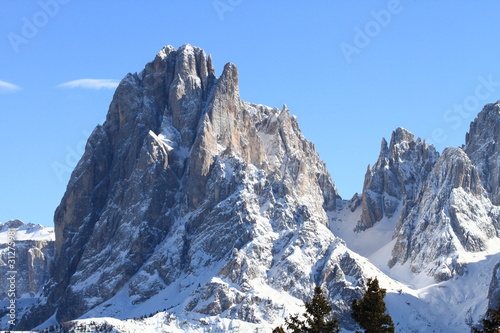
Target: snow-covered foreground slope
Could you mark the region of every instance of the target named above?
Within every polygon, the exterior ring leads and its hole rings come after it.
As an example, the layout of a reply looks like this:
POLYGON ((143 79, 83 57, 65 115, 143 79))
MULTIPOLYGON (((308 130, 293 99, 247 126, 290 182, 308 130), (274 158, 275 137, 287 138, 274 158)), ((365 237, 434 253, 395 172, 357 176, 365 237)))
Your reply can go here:
MULTIPOLYGON (((351 220, 335 221, 343 227, 335 229, 345 237, 348 242, 354 241, 353 247, 368 257, 366 258, 351 252, 351 254, 367 276, 378 278, 382 287, 387 289, 386 302, 398 332, 469 332, 471 323, 476 323, 486 311, 488 290, 491 280, 492 268, 500 259, 500 253, 480 253, 469 256, 468 274, 438 283, 424 274, 415 275, 403 266, 396 266, 391 269, 381 260, 384 246, 374 252, 376 240, 364 239, 366 247, 355 244, 356 233, 350 232, 357 222, 353 214, 345 214, 350 216, 351 220), (378 268, 369 261, 377 263, 378 268)), ((254 285, 248 292, 252 297, 270 299, 282 311, 272 311, 275 315, 269 322, 253 323, 244 320, 232 319, 226 314, 211 316, 182 311, 183 304, 188 302, 203 279, 190 279, 183 276, 181 279, 139 306, 133 304, 133 300, 128 296, 125 289, 106 303, 82 316, 83 320, 76 321, 74 325, 95 323, 99 324, 106 323, 114 327, 117 332, 156 332, 160 331, 173 332, 268 332, 281 323, 286 316, 293 313, 303 313, 303 301, 266 285, 254 285), (149 317, 144 319, 126 319, 143 317, 149 317)), ((208 278, 214 274, 207 271, 207 281, 232 286, 219 278, 208 278)), ((265 301, 260 306, 262 313, 266 311, 267 305, 265 301)), ((53 318, 44 325, 57 324, 53 318)), ((381 227, 378 231, 382 236, 387 232, 381 227)), ((341 210, 340 219, 345 210, 341 210)), ((352 332, 344 328, 343 332, 352 332)), ((215 301, 211 299, 208 303, 215 301)))
MULTIPOLYGON (((377 277, 382 287, 387 289, 386 302, 398 332, 469 332, 471 323, 476 323, 486 311, 488 290, 492 273, 492 268, 499 259, 498 243, 491 242, 491 252, 468 254, 468 273, 437 284, 434 279, 424 274, 414 274, 405 266, 396 266, 389 268, 386 261, 390 256, 393 242, 391 237, 395 222, 387 219, 375 224, 372 234, 353 232, 359 219, 360 209, 351 212, 346 201, 338 201, 339 211, 330 214, 330 227, 335 234, 346 241, 347 245, 360 254, 350 251, 339 239, 337 249, 339 254, 347 252, 361 268, 365 277, 377 277)), ((268 332, 281 323, 287 315, 304 312, 303 301, 268 285, 252 282, 246 293, 257 299, 267 300, 257 305, 263 315, 269 310, 267 320, 260 323, 252 323, 245 320, 235 319, 227 313, 212 316, 183 310, 185 305, 191 302, 200 285, 212 283, 225 286, 229 289, 240 288, 224 278, 216 277, 220 266, 211 271, 206 271, 205 277, 183 276, 177 281, 148 300, 139 305, 135 304, 125 288, 114 297, 81 317, 74 325, 88 325, 92 322, 102 325, 111 325, 118 332, 157 332, 162 330, 169 332, 268 332), (144 317, 149 317, 144 319, 127 319, 144 317)), ((214 304, 217 300, 209 297, 205 304, 214 304)), ((58 323, 52 317, 44 326, 58 323)), ((344 328, 343 332, 352 332, 344 328)))
MULTIPOLYGON (((96 324, 98 328, 104 330, 105 325, 109 325, 119 332, 222 332, 270 332, 274 327, 283 324, 285 317, 295 313, 301 313, 305 311, 303 300, 292 296, 288 293, 266 284, 251 282, 246 294, 250 294, 252 298, 263 300, 257 305, 263 320, 253 323, 246 320, 236 319, 230 315, 230 309, 219 315, 212 316, 184 310, 185 306, 193 300, 193 295, 198 294, 199 286, 205 283, 223 284, 229 289, 240 289, 225 278, 213 277, 219 273, 215 270, 206 272, 206 278, 184 276, 145 302, 139 305, 135 304, 125 288, 114 297, 98 307, 93 309, 71 324, 75 326, 96 324), (158 312, 159 307, 164 308, 158 312)), ((412 289, 386 276, 365 258, 347 249, 342 241, 336 240, 335 252, 332 256, 349 254, 357 265, 361 266, 366 277, 379 277, 382 287, 387 288, 392 304, 404 308, 399 314, 401 319, 413 315, 420 320, 409 326, 403 321, 396 322, 397 327, 405 330, 409 327, 417 329, 423 325, 434 325, 419 317, 418 311, 414 314, 410 310, 409 303, 418 303, 418 297, 412 289)), ((39 328, 57 324, 56 318, 52 318, 39 328)), ((212 298, 206 299, 206 304, 216 304, 219 300, 212 298)), ((328 240, 328 230, 323 230, 328 240)), ((355 277, 345 276, 349 280, 355 277)), ((345 328, 343 332, 351 332, 345 328)))

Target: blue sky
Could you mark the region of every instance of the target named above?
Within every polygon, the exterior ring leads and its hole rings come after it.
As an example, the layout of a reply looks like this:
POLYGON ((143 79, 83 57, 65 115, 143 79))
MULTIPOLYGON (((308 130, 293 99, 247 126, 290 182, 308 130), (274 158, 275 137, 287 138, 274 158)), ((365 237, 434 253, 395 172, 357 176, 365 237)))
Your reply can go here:
POLYGON ((239 70, 241 95, 244 100, 279 107, 285 103, 298 118, 302 131, 316 146, 342 196, 347 199, 361 190, 367 165, 376 162, 382 137, 388 138, 396 127, 401 126, 433 143, 440 152, 444 147, 462 145, 470 122, 485 104, 500 99, 500 26, 498 22, 500 3, 496 1, 363 1, 335 1, 193 0, 105 1, 51 0, 29 1, 0 0, 0 217, 0 223, 16 217, 28 222, 52 225, 53 213, 64 193, 71 171, 82 152, 86 139, 96 125, 104 120, 116 83, 129 72, 140 71, 165 44, 177 47, 187 43, 200 47, 212 55, 218 76, 226 62, 234 62, 239 70))

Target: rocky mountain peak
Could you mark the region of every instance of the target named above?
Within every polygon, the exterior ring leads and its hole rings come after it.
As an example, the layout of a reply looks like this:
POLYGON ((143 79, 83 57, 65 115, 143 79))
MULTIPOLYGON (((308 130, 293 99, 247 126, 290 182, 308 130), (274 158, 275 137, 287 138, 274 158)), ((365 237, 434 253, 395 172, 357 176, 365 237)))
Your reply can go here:
MULTIPOLYGON (((22 327, 35 327, 55 313, 58 321, 72 320, 88 312, 110 311, 107 302, 119 295, 128 295, 133 306, 150 301, 159 294, 181 293, 185 303, 170 305, 184 311, 215 315, 237 315, 245 321, 262 321, 258 306, 262 299, 249 297, 245 292, 262 284, 302 299, 319 281, 328 281, 328 288, 335 294, 341 292, 355 296, 363 279, 353 285, 337 272, 334 278, 327 267, 337 265, 359 275, 359 267, 342 244, 331 245, 335 238, 327 228, 329 210, 333 210, 339 197, 335 186, 312 144, 303 137, 296 120, 285 106, 282 110, 241 101, 239 92, 237 67, 232 63, 226 64, 219 79, 215 77, 211 59, 199 48, 187 45, 175 49, 167 45, 139 74, 128 74, 117 88, 104 124, 95 129, 88 141, 84 155, 72 174, 67 190, 55 214, 56 248, 54 275, 45 290, 44 302, 23 318, 22 327), (300 258, 300 270, 310 271, 298 282, 286 272, 298 271, 296 258, 300 258), (337 246, 342 254, 342 262, 331 254, 337 246), (187 286, 184 279, 199 281, 200 287, 187 286)), ((277 311, 283 305, 275 304, 272 311, 277 311)))
POLYGON ((402 127, 398 127, 392 132, 391 139, 391 146, 395 146, 394 145, 399 143, 406 142, 410 143, 414 141, 415 139, 414 135, 409 131, 402 127))
POLYGON ((386 140, 382 138, 381 151, 377 161, 372 168, 368 168, 365 178, 362 196, 362 213, 359 226, 361 230, 371 227, 384 217, 393 218, 402 206, 407 207, 413 203, 439 155, 433 147, 428 145, 419 138, 415 139, 412 133, 403 128, 399 127, 392 133, 389 146, 386 140))
POLYGON ((18 219, 13 219, 11 220, 10 220, 5 223, 0 223, 0 228, 4 229, 13 228, 18 228, 26 225, 25 224, 23 221, 22 221, 18 219))
POLYGON ((415 139, 415 135, 410 132, 404 128, 400 127, 397 128, 392 132, 390 142, 390 147, 393 147, 400 144, 405 143, 411 143, 416 140, 415 139))
POLYGON ((464 149, 469 156, 473 163, 477 166, 480 178, 484 187, 488 193, 493 204, 500 205, 500 165, 498 162, 500 159, 500 101, 499 102, 487 104, 470 125, 470 129, 466 136, 466 143, 464 149))

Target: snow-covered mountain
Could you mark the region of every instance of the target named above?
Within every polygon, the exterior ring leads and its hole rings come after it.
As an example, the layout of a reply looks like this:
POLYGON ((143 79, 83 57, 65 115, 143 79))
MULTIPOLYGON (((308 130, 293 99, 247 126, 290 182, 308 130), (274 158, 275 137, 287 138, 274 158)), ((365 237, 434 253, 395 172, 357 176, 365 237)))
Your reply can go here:
POLYGON ((302 136, 296 120, 285 106, 280 110, 240 101, 237 68, 228 63, 219 78, 215 77, 210 58, 201 49, 187 45, 177 49, 165 47, 141 73, 128 75, 117 89, 105 123, 96 128, 89 139, 84 155, 73 173, 66 192, 55 214, 56 250, 54 273, 39 304, 23 318, 22 327, 33 327, 52 319, 61 322, 81 317, 112 316, 120 319, 145 315, 159 308, 196 318, 200 316, 234 319, 261 325, 282 321, 286 314, 299 309, 316 284, 322 285, 336 300, 335 305, 338 315, 348 318, 348 309, 353 297, 359 297, 366 279, 359 258, 328 230, 328 212, 336 210, 337 191, 312 144, 302 136))
POLYGON ((54 257, 54 229, 30 223, 25 223, 19 220, 11 220, 5 223, 0 223, 0 275, 4 279, 10 278, 10 280, 5 280, 0 283, 0 324, 2 328, 7 326, 10 300, 16 300, 17 312, 19 314, 36 301, 44 285, 49 279, 54 257))
POLYGON ((416 200, 426 182, 429 175, 439 156, 433 146, 429 146, 419 138, 415 139, 414 135, 405 129, 397 128, 392 134, 389 147, 386 140, 382 140, 380 155, 374 166, 368 168, 365 178, 361 199, 362 209, 359 230, 365 230, 384 218, 404 218, 407 213, 416 204, 416 200))
POLYGON ((498 234, 500 211, 495 200, 499 175, 493 155, 497 154, 495 139, 499 104, 487 105, 472 125, 464 148, 448 148, 441 154, 403 128, 394 130, 389 145, 383 140, 379 160, 367 171, 362 194, 343 201, 313 145, 305 139, 286 105, 279 109, 242 101, 239 96, 238 72, 234 64, 227 64, 217 78, 210 58, 199 48, 186 45, 176 49, 167 45, 142 72, 127 75, 117 88, 104 125, 97 127, 89 138, 84 155, 76 167, 55 216, 55 255, 50 277, 34 304, 20 319, 19 328, 41 328, 78 319, 67 326, 112 327, 123 332, 164 330, 202 332, 212 330, 251 332, 270 329, 282 323, 287 315, 304 311, 303 305, 317 284, 324 289, 345 330, 355 330, 349 311, 352 300, 361 296, 368 278, 376 276, 388 291, 387 304, 399 332, 466 332, 486 311, 490 299, 499 295, 497 265, 500 249, 498 234), (484 131, 485 121, 491 129, 484 131))
MULTIPOLYGON (((5 223, 0 223, 0 276, 7 276, 7 272, 15 271, 19 285, 17 289, 17 298, 33 297, 39 292, 49 277, 48 274, 54 258, 54 229, 30 223, 27 224, 19 220, 11 220, 5 223), (13 240, 15 245, 11 245, 13 240), (12 258, 14 261, 9 262, 12 258)), ((3 283, 0 286, 0 300, 4 301, 9 298, 7 296, 8 285, 3 283)))

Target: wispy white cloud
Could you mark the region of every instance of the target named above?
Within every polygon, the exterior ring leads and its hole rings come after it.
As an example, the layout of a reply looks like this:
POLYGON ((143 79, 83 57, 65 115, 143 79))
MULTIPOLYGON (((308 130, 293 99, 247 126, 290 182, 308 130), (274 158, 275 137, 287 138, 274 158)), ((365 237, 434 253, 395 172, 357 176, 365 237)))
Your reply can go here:
POLYGON ((18 91, 22 88, 14 84, 4 81, 0 80, 0 93, 13 93, 18 91))
POLYGON ((114 89, 118 86, 119 82, 118 80, 108 79, 80 79, 77 80, 66 82, 58 85, 58 87, 67 88, 74 88, 97 89, 102 89, 100 88, 109 89, 114 89))

